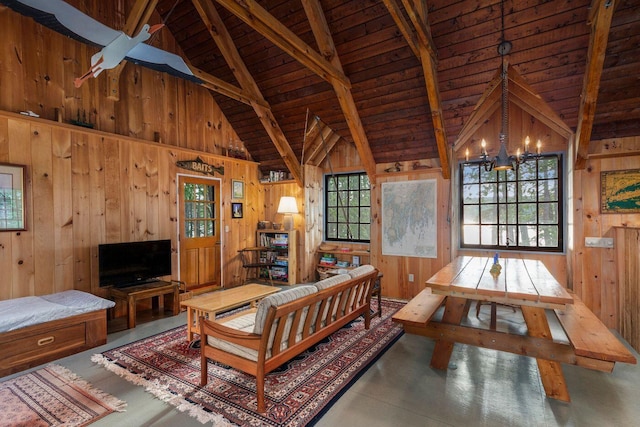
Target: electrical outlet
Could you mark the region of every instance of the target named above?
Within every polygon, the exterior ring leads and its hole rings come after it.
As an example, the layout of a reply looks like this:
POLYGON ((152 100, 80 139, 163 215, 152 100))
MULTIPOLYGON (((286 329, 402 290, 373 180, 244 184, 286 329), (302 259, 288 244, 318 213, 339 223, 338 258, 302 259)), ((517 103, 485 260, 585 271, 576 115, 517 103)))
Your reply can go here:
POLYGON ((409 274, 408 277, 408 281, 410 282, 414 282, 414 274, 409 274))

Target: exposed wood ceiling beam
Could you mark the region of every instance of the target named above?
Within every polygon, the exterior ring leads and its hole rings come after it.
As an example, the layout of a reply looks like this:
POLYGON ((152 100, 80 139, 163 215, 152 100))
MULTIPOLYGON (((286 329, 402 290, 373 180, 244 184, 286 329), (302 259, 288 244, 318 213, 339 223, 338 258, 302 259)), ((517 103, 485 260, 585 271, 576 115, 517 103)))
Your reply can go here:
MULTIPOLYGON (((252 103, 257 103, 262 106, 269 108, 267 103, 258 99, 253 98, 247 94, 241 89, 205 72, 194 67, 185 59, 185 60, 193 74, 203 81, 202 86, 228 97, 248 105, 252 105, 252 103)), ((137 34, 148 21, 155 10, 158 0, 137 0, 128 16, 122 31, 131 36, 137 34)), ((118 101, 120 96, 119 85, 120 76, 128 61, 122 61, 119 65, 112 69, 106 70, 107 78, 107 97, 112 100, 118 101)))
MULTIPOLYGON (((340 80, 331 77, 330 82, 332 84, 356 147, 360 156, 361 161, 372 185, 375 184, 376 174, 375 161, 354 100, 349 88, 342 84, 340 80)), ((329 61, 333 69, 337 70, 339 74, 343 74, 342 66, 336 51, 333 41, 324 13, 318 0, 301 0, 313 33, 320 50, 329 61)))
POLYGON ((591 135, 600 83, 610 28, 615 6, 615 0, 593 0, 589 17, 592 26, 588 51, 586 71, 584 76, 583 87, 581 97, 576 134, 577 145, 575 167, 577 169, 584 169, 587 160, 591 135))
MULTIPOLYGON (((133 6, 131 11, 128 16, 125 25, 122 29, 123 32, 130 36, 136 35, 149 20, 156 7, 158 0, 137 0, 133 6)), ((107 98, 118 102, 120 96, 119 85, 120 76, 127 62, 123 61, 112 69, 107 70, 107 98)))
MULTIPOLYGON (((513 103, 537 119, 552 130, 568 140, 574 136, 571 129, 532 89, 516 71, 513 67, 509 65, 508 69, 509 89, 509 101, 513 103)), ((454 145, 454 151, 460 150, 483 124, 501 107, 501 79, 502 64, 496 73, 486 89, 460 133, 454 145)))
POLYGON ((247 105, 252 105, 255 103, 264 107, 269 108, 269 106, 264 100, 256 99, 245 91, 214 76, 191 65, 185 60, 194 75, 203 81, 202 86, 206 88, 243 103, 247 105))
POLYGON ((568 140, 573 135, 573 131, 540 96, 536 94, 526 81, 517 73, 513 67, 509 66, 508 71, 508 75, 510 83, 509 88, 510 99, 534 117, 538 118, 543 123, 563 137, 568 140))
POLYGON ((401 0, 414 28, 408 28, 408 24, 395 0, 382 0, 389 11, 401 32, 405 37, 409 45, 417 56, 421 63, 425 81, 438 152, 444 179, 450 179, 449 150, 442 112, 442 106, 438 84, 435 46, 432 40, 427 20, 427 11, 426 4, 421 0, 401 0), (414 32, 418 37, 413 36, 414 32))
POLYGON ((318 120, 311 132, 309 132, 305 138, 304 164, 318 165, 322 160, 317 160, 320 158, 324 159, 325 153, 330 151, 333 146, 340 139, 340 135, 334 132, 330 127, 318 120))
POLYGON ((251 104, 257 115, 293 177, 299 185, 303 186, 301 170, 301 166, 271 111, 263 97, 258 86, 248 70, 223 22, 211 0, 192 0, 205 25, 242 88, 251 94, 252 98, 257 101, 251 104))
POLYGON ((412 23, 420 43, 428 52, 433 59, 437 58, 435 44, 431 36, 431 32, 427 22, 427 8, 425 2, 422 0, 401 0, 412 23))
POLYGON ((389 11, 397 26, 412 50, 415 56, 419 58, 420 54, 415 34, 411 25, 405 18, 405 17, 395 0, 383 0, 383 2, 389 11))
POLYGON ((339 134, 335 133, 331 133, 329 137, 325 140, 321 142, 323 149, 318 151, 314 156, 309 158, 308 164, 312 165, 317 166, 321 163, 326 159, 328 155, 341 138, 339 134))
POLYGON ((351 85, 349 80, 342 71, 335 68, 318 53, 298 37, 253 0, 215 0, 248 25, 268 39, 277 46, 297 60, 326 81, 337 80, 344 86, 350 89, 351 85))

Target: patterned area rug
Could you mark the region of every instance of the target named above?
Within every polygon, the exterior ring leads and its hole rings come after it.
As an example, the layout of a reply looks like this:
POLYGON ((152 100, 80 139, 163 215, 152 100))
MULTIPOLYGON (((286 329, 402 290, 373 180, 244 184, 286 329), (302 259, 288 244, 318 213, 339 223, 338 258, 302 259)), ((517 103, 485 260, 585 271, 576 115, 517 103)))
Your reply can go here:
POLYGON ((0 426, 27 426, 31 427, 52 426, 85 426, 115 411, 124 411, 125 403, 108 394, 96 389, 66 368, 58 365, 49 365, 44 368, 5 381, 0 384, 0 426))
POLYGON ((392 322, 391 317, 405 302, 382 300, 382 318, 374 317, 369 330, 364 329, 364 318, 358 318, 299 356, 267 375, 265 388, 267 412, 262 414, 256 412, 255 378, 229 367, 209 362, 209 381, 206 387, 200 388, 200 350, 189 345, 186 339, 186 326, 176 328, 154 336, 92 356, 92 360, 132 382, 143 386, 154 395, 203 422, 212 422, 216 425, 289 426, 312 425, 349 386, 403 334, 402 326, 392 322))

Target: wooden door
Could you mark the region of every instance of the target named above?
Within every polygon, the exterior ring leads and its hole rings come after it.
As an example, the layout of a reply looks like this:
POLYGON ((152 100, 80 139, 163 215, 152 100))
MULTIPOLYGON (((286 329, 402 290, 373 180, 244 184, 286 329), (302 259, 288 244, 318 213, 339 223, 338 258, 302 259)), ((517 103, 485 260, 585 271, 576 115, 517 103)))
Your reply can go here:
POLYGON ((179 233, 180 245, 180 279, 185 283, 188 290, 192 290, 204 286, 221 286, 220 217, 220 184, 219 180, 185 176, 179 176, 179 215, 180 229, 179 233))

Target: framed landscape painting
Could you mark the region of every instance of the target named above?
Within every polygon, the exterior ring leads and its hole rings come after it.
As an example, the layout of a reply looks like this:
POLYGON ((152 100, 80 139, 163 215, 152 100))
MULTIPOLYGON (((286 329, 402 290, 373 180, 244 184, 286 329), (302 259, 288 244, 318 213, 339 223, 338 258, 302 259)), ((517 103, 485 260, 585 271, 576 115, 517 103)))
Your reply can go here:
POLYGON ((243 199, 244 197, 244 182, 239 180, 232 180, 232 198, 235 199, 243 199))
POLYGON ((611 171, 601 172, 601 213, 636 213, 640 212, 640 169, 633 170, 611 171))
POLYGON ((0 164, 0 231, 14 231, 26 229, 25 212, 25 166, 9 164, 0 164))

